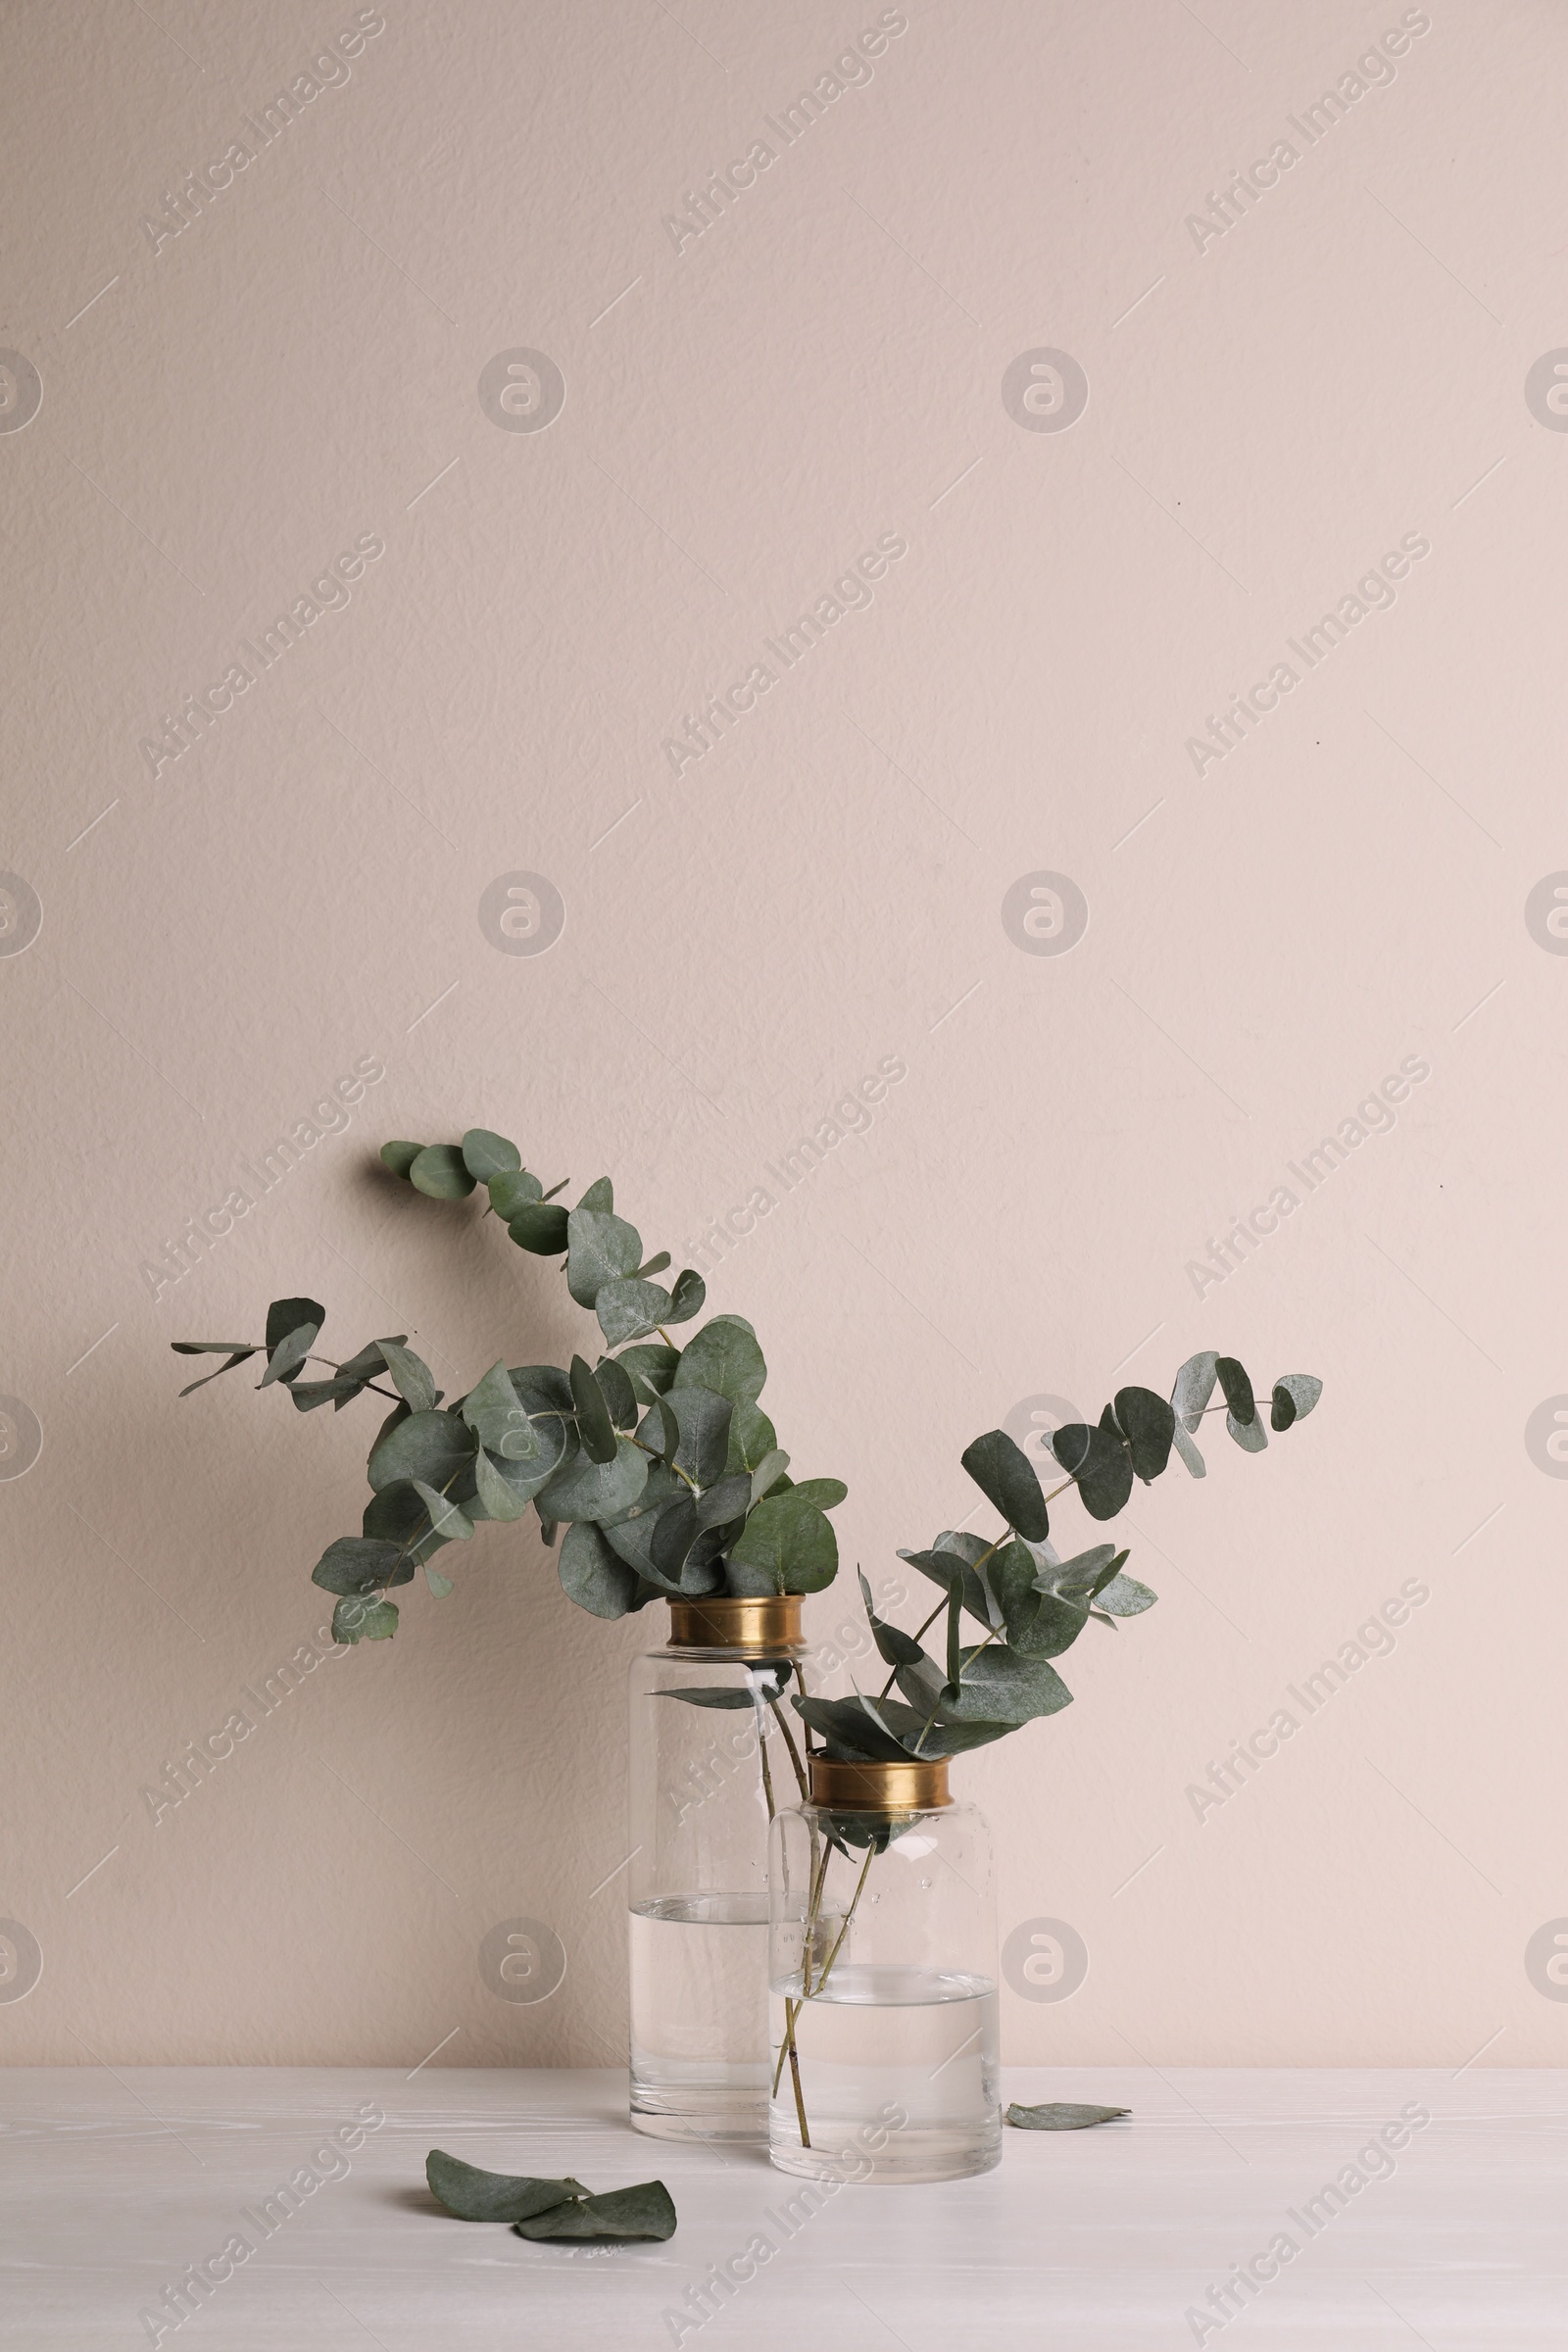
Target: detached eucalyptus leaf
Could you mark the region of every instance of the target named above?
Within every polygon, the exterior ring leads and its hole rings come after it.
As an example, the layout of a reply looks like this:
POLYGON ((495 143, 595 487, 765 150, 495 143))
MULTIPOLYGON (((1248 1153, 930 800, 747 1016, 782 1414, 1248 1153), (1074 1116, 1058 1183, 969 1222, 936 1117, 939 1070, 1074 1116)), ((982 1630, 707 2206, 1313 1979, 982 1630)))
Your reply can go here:
POLYGON ((1065 2103, 1051 2103, 1029 2106, 1012 2103, 1005 2109, 1004 2122, 1009 2126, 1028 2131, 1075 2131, 1124 2118, 1131 2113, 1131 2109, 1065 2103))
POLYGON ((653 2180, 616 2191, 587 2196, 577 2201, 564 2203, 513 2224, 514 2234, 536 2241, 560 2241, 585 2239, 664 2240, 673 2235, 678 2223, 674 2206, 662 2181, 653 2180))
POLYGON ((467 1173, 478 1182, 485 1182, 499 1175, 517 1172, 521 1169, 520 1152, 514 1144, 491 1131, 475 1128, 466 1132, 460 1148, 462 1158, 467 1173))
POLYGON ((396 1176, 407 1180, 414 1162, 419 1155, 424 1147, 416 1143, 395 1140, 384 1143, 380 1150, 379 1156, 384 1165, 396 1176))
POLYGON ((513 2224, 588 2193, 581 2183, 571 2179, 555 2180, 486 2172, 436 2148, 426 2158, 426 2178, 432 2196, 459 2220, 513 2224))
POLYGON ((432 1199, 451 1200, 465 1198, 474 1190, 474 1179, 465 1164, 461 1147, 454 1145, 429 1146, 420 1152, 408 1170, 409 1179, 416 1190, 432 1199))

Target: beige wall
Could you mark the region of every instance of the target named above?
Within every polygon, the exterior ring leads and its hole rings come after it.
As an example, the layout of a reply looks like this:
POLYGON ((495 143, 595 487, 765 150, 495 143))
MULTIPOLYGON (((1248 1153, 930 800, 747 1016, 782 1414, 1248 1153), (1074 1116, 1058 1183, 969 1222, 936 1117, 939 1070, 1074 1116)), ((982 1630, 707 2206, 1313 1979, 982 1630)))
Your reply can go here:
POLYGON ((1561 132, 1568 26, 1546 0, 1437 0, 1384 79, 1307 141, 1302 113, 1402 18, 1388 7, 913 5, 873 65, 789 145, 767 123, 879 18, 875 5, 404 5, 265 148, 247 122, 357 20, 355 8, 163 0, 150 9, 11 7, 0 107, 9 258, 0 343, 32 365, 0 378, 9 657, 0 986, 6 1057, 8 1471, 1 1485, 8 1671, 0 2060, 408 2062, 604 2062, 621 2046, 622 1808, 622 1669, 643 1635, 567 1607, 536 1535, 485 1534, 445 1604, 411 1592, 399 1641, 320 1663, 186 1803, 154 1822, 143 1788, 327 1621, 308 1567, 358 1517, 368 1409, 303 1421, 235 1378, 181 1405, 172 1336, 252 1336, 272 1293, 315 1292, 344 1343, 410 1328, 449 1387, 585 1336, 552 1270, 371 1172, 377 1144, 494 1123, 575 1187, 607 1168, 652 1246, 685 1250, 760 1188, 775 1203, 713 1268, 710 1298, 759 1325, 780 1432, 802 1466, 847 1477, 842 1585, 811 1608, 819 1631, 852 1617, 856 1559, 875 1571, 971 1507, 960 1446, 1040 1396, 1086 1407, 1209 1345, 1327 1381, 1318 1416, 1258 1462, 1218 1442, 1203 1489, 1176 1470, 1129 1513, 1156 1612, 1073 1653, 1074 1707, 961 1767, 999 1836, 1004 1930, 1077 1933, 1090 1968, 1064 2001, 1005 1996, 1015 2060, 1554 2063, 1568 2019, 1546 1960, 1560 1916, 1564 1464, 1544 1448, 1559 1395, 1564 943, 1548 926, 1563 832, 1561 580, 1568 419, 1546 397, 1568 330, 1561 132), (176 1285, 140 1270, 358 1064, 385 1075, 176 1285), (476 1962, 486 1933, 523 1915, 560 1935, 567 1978, 543 2004, 498 2000, 476 1962), (768 1169, 886 1056, 906 1067, 873 1118, 787 1194, 768 1169), (907 549, 789 670, 764 647, 888 533, 907 549), (243 651, 355 542, 384 550, 269 669, 243 651), (1290 1169, 1409 1059, 1430 1073, 1313 1191, 1290 1169), (1410 1582, 1426 1597, 1313 1716, 1288 1694, 1410 1582), (502 954, 487 890, 542 874, 566 914, 546 955, 502 954), (537 432, 477 389, 520 348, 560 368, 565 406, 537 432), (244 661, 256 680, 177 760, 145 751, 167 713, 244 661), (668 754, 690 713, 763 662, 778 681, 701 758, 668 754), (1314 666, 1289 647, 1401 545, 1414 559, 1314 666), (1299 1729, 1222 1805, 1189 1791, 1281 1708, 1299 1729), (699 236, 682 194, 760 139, 779 152, 699 236), (258 152, 175 236, 147 218, 236 139, 258 152), (1209 720, 1282 662, 1299 680, 1221 757, 1209 720), (1077 886, 1089 928, 1058 956, 1028 894, 1043 871, 1077 886), (1285 140, 1298 153, 1221 235, 1207 197, 1285 140), (1209 1245, 1282 1187, 1298 1203, 1222 1280, 1209 1245), (1046 348, 1084 371, 1088 409, 1029 369, 1046 348))

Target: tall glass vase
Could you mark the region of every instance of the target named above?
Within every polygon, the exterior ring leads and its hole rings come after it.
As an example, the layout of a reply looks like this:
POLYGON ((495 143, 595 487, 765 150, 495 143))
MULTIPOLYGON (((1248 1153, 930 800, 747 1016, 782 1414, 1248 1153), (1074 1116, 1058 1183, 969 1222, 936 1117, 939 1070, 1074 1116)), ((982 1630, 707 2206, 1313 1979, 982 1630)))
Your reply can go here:
POLYGON ((770 1838, 770 2156, 775 2167, 809 2178, 889 2182, 941 2180, 989 2170, 1001 2160, 998 1968, 991 1841, 978 1809, 950 1799, 947 1763, 849 1764, 814 1756, 808 1760, 809 1799, 779 1811, 770 1838))
POLYGON ((664 2138, 766 2141, 769 2082, 767 2001, 767 1836, 774 1813, 806 1792, 802 1725, 787 1703, 807 1665, 799 1598, 671 1601, 668 1642, 634 1661, 631 1683, 629 1906, 631 2122, 641 2132, 664 2138))

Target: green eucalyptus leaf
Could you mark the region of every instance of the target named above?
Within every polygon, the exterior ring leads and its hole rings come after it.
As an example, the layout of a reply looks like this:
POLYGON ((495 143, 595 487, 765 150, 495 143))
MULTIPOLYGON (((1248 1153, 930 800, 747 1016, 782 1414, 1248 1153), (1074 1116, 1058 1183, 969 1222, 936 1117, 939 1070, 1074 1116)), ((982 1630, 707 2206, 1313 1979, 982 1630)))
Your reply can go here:
POLYGON ((510 1522, 523 1515, 529 1498, 518 1494, 494 1465, 488 1453, 481 1448, 475 1457, 473 1468, 477 1500, 482 1505, 487 1519, 498 1522, 510 1522))
POLYGON ((1188 1433, 1179 1414, 1173 1432, 1173 1446, 1191 1475, 1198 1480, 1206 1476, 1206 1469, 1202 1455, 1188 1433))
POLYGON ((352 1645, 363 1640, 385 1640, 395 1637, 400 1619, 397 1604, 387 1600, 366 1600, 351 1595, 339 1599, 333 1615, 332 1631, 334 1642, 352 1645))
POLYGON ((577 1416, 578 1433, 583 1449, 592 1463, 601 1465, 613 1462, 616 1454, 617 1439, 607 1402, 591 1368, 583 1357, 573 1354, 568 1375, 577 1416))
POLYGON ((1250 1426, 1256 1417, 1256 1403, 1251 1382, 1244 1367, 1237 1359, 1219 1355, 1216 1359, 1216 1373, 1229 1410, 1228 1419, 1242 1426, 1250 1426))
POLYGON ((340 1595, 361 1595, 386 1585, 410 1582, 414 1567, 403 1560, 400 1544, 396 1541, 341 1537, 328 1545, 312 1573, 312 1581, 322 1589, 340 1595))
POLYGON ((1009 2104, 1004 2113, 1004 2123, 1014 2128, 1030 2131, 1075 2131, 1124 2118, 1132 2112, 1126 2108, 1056 2102, 1034 2105, 1009 2104))
POLYGON ((1265 1449, 1268 1442, 1267 1433, 1262 1419, 1255 1411, 1250 1421, 1241 1422, 1231 1410, 1226 1413, 1226 1429, 1236 1444, 1249 1452, 1255 1453, 1265 1449))
POLYGON ((613 1208, 612 1183, 610 1177, 606 1176, 597 1180, 587 1188, 577 1205, 579 1209, 595 1212, 612 1213, 613 1208))
MULTIPOLYGON (((906 1761, 926 1724, 915 1710, 887 1701, 874 1702, 859 1694, 848 1699, 826 1700, 792 1694, 791 1705, 812 1729, 827 1741, 829 1755, 844 1761, 898 1762, 906 1761)), ((946 1752, 939 1734, 928 1736, 919 1753, 936 1761, 946 1752)))
POLYGON ((666 1394, 672 1383, 679 1359, 679 1351, 663 1343, 650 1343, 625 1348, 616 1359, 629 1378, 638 1403, 644 1405, 666 1394))
POLYGON ((419 1356, 390 1338, 376 1344, 395 1387, 414 1413, 433 1410, 436 1399, 436 1386, 429 1368, 419 1356))
POLYGON ((752 1482, 745 1474, 724 1477, 704 1492, 696 1506, 698 1525, 704 1529, 724 1527, 745 1517, 752 1504, 752 1482))
POLYGON ((776 1432, 768 1417, 757 1403, 743 1403, 733 1408, 725 1466, 726 1474, 753 1473, 777 1447, 776 1432))
POLYGON ((600 1283, 593 1305, 608 1347, 616 1348, 655 1329, 664 1320, 671 1303, 671 1294, 655 1282, 629 1277, 621 1277, 600 1283))
POLYGON ((460 1147, 461 1156, 467 1173, 477 1181, 485 1182, 499 1175, 518 1172, 521 1168, 520 1152, 514 1144, 491 1131, 475 1128, 466 1132, 460 1147))
POLYGON ((261 1351, 255 1343, 204 1343, 176 1342, 170 1344, 172 1351, 189 1354, 244 1352, 253 1353, 261 1351))
MULTIPOLYGON (((188 1385, 179 1392, 180 1399, 247 1360, 259 1350, 253 1347, 240 1347, 230 1353, 226 1361, 215 1372, 209 1374, 188 1385)), ((205 1344, 173 1344, 182 1352, 192 1353, 218 1351, 205 1344)))
POLYGON ((1021 1535, 1035 1542, 1049 1536, 1049 1512, 1034 1465, 1006 1433, 999 1429, 984 1434, 966 1448, 961 1457, 962 1466, 1004 1520, 1021 1535))
POLYGON ((474 1179, 465 1164, 461 1147, 454 1145, 429 1146, 420 1152, 408 1170, 409 1180, 418 1192, 433 1199, 450 1200, 465 1198, 474 1190, 474 1179))
POLYGON ((426 2158, 426 2178, 432 2196, 459 2220, 511 2224, 541 2213, 552 2207, 588 2194, 581 2183, 571 2179, 555 2180, 486 2172, 436 2148, 426 2158))
POLYGON ((1175 1416, 1171 1404, 1145 1387, 1133 1386, 1118 1391, 1113 1401, 1115 1419, 1128 1444, 1134 1475, 1147 1483, 1161 1474, 1167 1465, 1174 1436, 1175 1416))
POLYGON ((1170 1401, 1179 1420, 1189 1435, 1198 1430, 1215 1384, 1218 1357, 1212 1350, 1196 1353, 1180 1367, 1175 1379, 1170 1401))
POLYGON ((831 1478, 817 1478, 798 1482, 792 1490, 796 1494, 824 1512, 835 1508, 847 1498, 848 1489, 844 1482, 831 1478))
POLYGON ((513 1243, 534 1254, 553 1256, 565 1252, 568 1242, 568 1214, 559 1205, 541 1201, 522 1206, 509 1221, 508 1230, 513 1243))
POLYGON ((426 1509, 433 1531, 448 1541, 463 1541, 472 1536, 473 1523, 455 1501, 416 1476, 411 1481, 426 1509))
POLYGON ((434 1597, 439 1598, 449 1596, 455 1588, 453 1582, 425 1563, 424 1573, 428 1589, 434 1597))
POLYGON ((1095 1600, 1099 1608, 1113 1617, 1127 1617, 1140 1614, 1155 1603, 1157 1596, 1152 1590, 1137 1580, 1118 1573, 1097 1588, 1095 1600))
POLYGON ((673 1383, 676 1390, 696 1383, 730 1400, 732 1406, 756 1402, 766 1378, 766 1364, 751 1327, 736 1316, 718 1316, 710 1321, 684 1348, 673 1383))
POLYGON ((634 1428, 639 1416, 639 1405, 630 1376, 617 1359, 603 1355, 593 1370, 615 1429, 625 1431, 634 1428))
POLYGON ((1064 1597, 1059 1592, 1042 1590, 1035 1556, 1024 1544, 1015 1542, 999 1553, 987 1572, 1001 1602, 1008 1647, 1028 1659, 1049 1659, 1062 1654, 1080 1635, 1088 1620, 1087 1599, 1064 1597))
POLYGON ((993 1625, 993 1615, 985 1586, 968 1559, 953 1548, 954 1537, 950 1534, 943 1537, 937 1546, 924 1551, 901 1550, 897 1555, 952 1594, 956 1591, 961 1593, 964 1607, 989 1631, 993 1625))
POLYGON ((1115 1516, 1131 1497, 1133 1470, 1119 1437, 1104 1427, 1078 1423, 1059 1426, 1053 1436, 1053 1451, 1063 1471, 1077 1480, 1080 1497, 1092 1517, 1102 1521, 1115 1516))
POLYGON ((460 1408, 462 1417, 486 1450, 504 1459, 520 1463, 539 1461, 542 1450, 540 1439, 519 1401, 504 1360, 498 1360, 464 1399, 460 1408))
MULTIPOLYGON (((750 1475, 750 1496, 752 1501, 759 1501, 787 1470, 790 1456, 775 1446, 767 1452, 750 1475)), ((823 1507, 819 1497, 812 1496, 819 1507, 823 1507)), ((733 1450, 733 1419, 731 1446, 733 1450)))
POLYGON ((653 2180, 619 2190, 591 2196, 557 2206, 512 2225, 515 2234, 536 2241, 559 2241, 588 2239, 665 2240, 674 2234, 677 2225, 676 2211, 663 2182, 653 2180))
POLYGON ((618 1516, 637 1500, 648 1476, 648 1456, 628 1438, 619 1438, 613 1459, 598 1464, 581 1452, 556 1473, 536 1499, 542 1522, 590 1520, 598 1523, 618 1516))
POLYGON ((768 1581, 763 1589, 781 1593, 805 1593, 821 1590, 832 1582, 838 1563, 837 1542, 831 1524, 818 1508, 792 1490, 766 1496, 754 1507, 741 1534, 729 1549, 730 1569, 744 1568, 768 1581))
POLYGON ((616 1619, 628 1613, 633 1606, 639 1583, 637 1571, 618 1557, 598 1526, 580 1520, 568 1528, 561 1547, 559 1570, 561 1584, 567 1596, 587 1611, 603 1619, 616 1619))
POLYGON ((509 1223, 525 1208, 539 1201, 542 1195, 540 1179, 521 1168, 497 1173, 489 1178, 487 1187, 490 1204, 500 1218, 509 1223))
POLYGON ((642 1257, 642 1242, 637 1230, 605 1209, 579 1204, 567 1217, 567 1288, 575 1302, 592 1309, 602 1285, 631 1275, 642 1257))
POLYGON ((280 1339, 270 1354, 268 1364, 259 1387, 264 1388, 277 1381, 287 1382, 296 1377, 318 1335, 319 1324, 307 1322, 280 1339))
POLYGON ((1283 1375, 1274 1385, 1271 1399, 1271 1424, 1276 1433, 1287 1429, 1313 1409, 1321 1394, 1322 1382, 1314 1376, 1295 1374, 1283 1375))
POLYGON ((509 1368, 509 1377, 519 1401, 535 1424, 552 1419, 574 1422, 575 1404, 568 1374, 556 1365, 533 1365, 509 1368))
POLYGON ((377 1491, 403 1479, 420 1479, 437 1488, 445 1486, 454 1474, 472 1460, 477 1442, 456 1412, 431 1410, 411 1413, 379 1440, 369 1455, 367 1473, 370 1486, 377 1491))
POLYGON ((669 1251, 663 1250, 656 1254, 635 1270, 636 1279, 649 1279, 666 1269, 672 1261, 669 1251))
POLYGON ((701 1311, 706 1299, 706 1285, 701 1276, 691 1269, 685 1269, 680 1273, 671 1289, 671 1306, 662 1319, 666 1324, 680 1324, 690 1320, 701 1311))
POLYGON ((704 1385, 682 1385, 678 1377, 666 1399, 649 1410, 662 1415, 673 1415, 680 1433, 679 1442, 671 1458, 675 1466, 701 1488, 713 1484, 726 1473, 732 1409, 728 1400, 704 1385))
POLYGON ((425 1147, 412 1142, 395 1140, 386 1142, 380 1149, 379 1157, 385 1166, 398 1177, 407 1180, 414 1162, 425 1147))
POLYGON ((1053 1667, 1043 1660, 1024 1657, 995 1643, 963 1653, 958 1684, 944 1692, 942 1709, 944 1722, 972 1720, 1018 1725, 1058 1711, 1070 1703, 1073 1695, 1053 1667))

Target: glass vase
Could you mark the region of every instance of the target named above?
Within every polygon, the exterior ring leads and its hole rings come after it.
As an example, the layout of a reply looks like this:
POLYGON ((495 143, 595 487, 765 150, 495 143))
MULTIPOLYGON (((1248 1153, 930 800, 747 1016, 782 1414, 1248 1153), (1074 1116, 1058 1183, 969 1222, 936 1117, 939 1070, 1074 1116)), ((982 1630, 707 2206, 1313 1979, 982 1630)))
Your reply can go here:
POLYGON ((641 2132, 663 2138, 766 2141, 769 2082, 767 1998, 767 1837, 777 1807, 801 1800, 805 1787, 803 1727, 786 1702, 807 1665, 799 1598, 671 1601, 668 1642, 635 1660, 631 1678, 629 1921, 631 2122, 641 2132))
POLYGON ((989 1832, 977 1808, 950 1799, 947 1763, 846 1764, 813 1755, 808 1761, 809 1800, 780 1809, 770 1837, 770 2157, 778 2169, 809 2178, 888 2183, 942 2180, 987 2171, 1000 2162, 999 2016, 994 1879, 989 1832))

